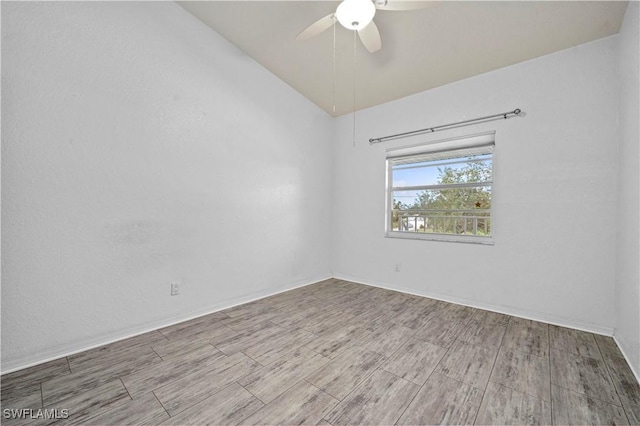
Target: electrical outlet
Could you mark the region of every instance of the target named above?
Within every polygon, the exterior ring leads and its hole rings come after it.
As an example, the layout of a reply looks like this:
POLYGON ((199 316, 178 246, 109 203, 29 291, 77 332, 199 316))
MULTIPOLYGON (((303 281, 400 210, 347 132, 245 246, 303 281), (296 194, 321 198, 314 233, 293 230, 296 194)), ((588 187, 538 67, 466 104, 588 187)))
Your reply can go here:
POLYGON ((172 282, 171 285, 171 296, 175 296, 180 294, 180 290, 181 286, 180 282, 172 282))
POLYGON ((401 270, 401 262, 398 262, 396 263, 394 268, 395 272, 400 272, 401 270))

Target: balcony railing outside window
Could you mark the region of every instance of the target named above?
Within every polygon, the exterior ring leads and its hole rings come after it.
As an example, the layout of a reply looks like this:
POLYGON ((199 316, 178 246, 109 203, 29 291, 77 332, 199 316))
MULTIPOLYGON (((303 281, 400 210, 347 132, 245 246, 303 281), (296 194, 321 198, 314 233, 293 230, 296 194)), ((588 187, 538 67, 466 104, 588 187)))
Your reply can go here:
POLYGON ((392 231, 405 232, 440 234, 470 235, 477 236, 487 236, 491 235, 491 218, 489 209, 467 210, 404 210, 394 209, 392 212, 392 231))

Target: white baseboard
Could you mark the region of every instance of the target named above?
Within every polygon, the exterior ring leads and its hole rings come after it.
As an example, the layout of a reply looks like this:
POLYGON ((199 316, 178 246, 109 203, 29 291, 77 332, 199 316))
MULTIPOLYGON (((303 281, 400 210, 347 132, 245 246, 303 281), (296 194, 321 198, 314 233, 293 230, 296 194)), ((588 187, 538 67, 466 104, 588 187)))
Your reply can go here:
MULTIPOLYGON (((636 379, 639 384, 640 384, 640 371, 638 370, 637 369, 635 364, 631 362, 631 359, 624 349, 624 346, 620 344, 620 342, 617 338, 614 332, 614 334, 613 338, 630 368, 636 379)), ((637 367, 640 368, 640 366, 637 367)))
POLYGON ((362 279, 358 277, 339 273, 334 273, 334 278, 336 278, 361 284, 387 289, 413 295, 420 296, 457 304, 522 318, 579 330, 612 337, 614 333, 614 328, 600 326, 595 324, 578 321, 568 318, 529 310, 506 306, 489 304, 463 298, 431 292, 419 292, 414 289, 410 289, 375 280, 362 279))
POLYGON ((3 363, 1 374, 5 374, 82 352, 149 332, 236 306, 275 295, 284 292, 309 285, 332 278, 330 274, 297 281, 274 289, 253 293, 225 301, 200 310, 145 324, 126 330, 122 330, 90 340, 86 340, 80 344, 64 345, 23 358, 3 363))
POLYGON ((298 281, 272 290, 253 293, 226 301, 221 304, 214 305, 202 310, 192 312, 160 321, 149 323, 130 329, 107 335, 86 341, 81 345, 68 345, 59 347, 17 360, 6 362, 1 374, 5 374, 64 357, 72 355, 169 326, 236 306, 275 295, 284 292, 333 278, 349 281, 361 284, 443 301, 546 323, 613 337, 631 368, 633 373, 640 383, 640 376, 615 337, 613 328, 605 327, 573 320, 569 318, 558 316, 511 307, 489 304, 442 294, 430 292, 418 292, 414 290, 374 280, 362 279, 358 277, 339 273, 333 275, 319 276, 298 281))

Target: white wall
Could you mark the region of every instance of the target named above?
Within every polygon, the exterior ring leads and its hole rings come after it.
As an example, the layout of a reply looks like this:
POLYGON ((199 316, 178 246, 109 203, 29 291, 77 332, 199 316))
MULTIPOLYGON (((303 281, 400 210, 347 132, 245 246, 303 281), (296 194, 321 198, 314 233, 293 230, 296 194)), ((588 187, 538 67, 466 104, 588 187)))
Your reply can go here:
POLYGON ((356 148, 352 146, 352 115, 338 119, 334 143, 335 193, 333 256, 334 275, 359 281, 604 333, 612 333, 616 322, 614 308, 617 160, 617 40, 614 36, 422 93, 358 113, 356 148), (384 238, 385 190, 385 149, 496 129, 494 201, 494 246, 426 241, 388 239, 384 238), (521 107, 526 116, 410 138, 369 145, 367 139, 507 111, 521 107), (397 261, 402 263, 400 272, 393 272, 397 261))
POLYGON ((618 205, 618 228, 616 292, 616 300, 617 326, 615 332, 615 337, 635 371, 637 377, 640 377, 640 148, 639 109, 640 99, 639 74, 640 26, 639 21, 640 3, 632 1, 628 6, 619 36, 620 98, 619 200, 618 205))
POLYGON ((335 276, 605 333, 613 332, 639 373, 640 341, 638 121, 638 2, 631 2, 621 34, 357 113, 357 146, 353 148, 351 115, 335 121, 173 3, 2 3, 2 372, 330 276, 335 276), (384 239, 384 149, 496 129, 495 246, 384 239), (368 138, 509 110, 519 107, 527 116, 369 146, 368 138), (184 284, 181 296, 169 297, 169 282, 177 280, 184 284), (392 272, 399 260, 403 270, 392 272))
POLYGON ((172 2, 2 2, 2 371, 11 369, 182 319, 330 276, 330 217, 325 208, 331 201, 331 120, 329 116, 172 2), (182 281, 182 295, 169 297, 170 281, 182 281))

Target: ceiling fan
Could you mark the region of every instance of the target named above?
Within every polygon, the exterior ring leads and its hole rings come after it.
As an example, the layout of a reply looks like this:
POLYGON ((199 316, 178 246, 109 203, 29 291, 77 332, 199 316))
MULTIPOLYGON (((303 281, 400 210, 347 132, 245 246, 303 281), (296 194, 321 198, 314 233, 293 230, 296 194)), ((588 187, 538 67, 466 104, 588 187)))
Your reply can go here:
POLYGON ((336 20, 344 27, 350 30, 356 31, 361 41, 367 50, 372 53, 378 51, 381 47, 381 38, 377 27, 373 20, 376 10, 389 11, 401 11, 421 9, 427 7, 430 2, 426 1, 363 0, 343 0, 338 6, 335 12, 321 18, 302 31, 296 38, 298 40, 307 40, 321 33, 335 24, 336 20))

